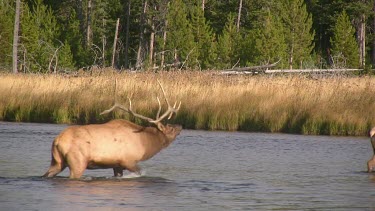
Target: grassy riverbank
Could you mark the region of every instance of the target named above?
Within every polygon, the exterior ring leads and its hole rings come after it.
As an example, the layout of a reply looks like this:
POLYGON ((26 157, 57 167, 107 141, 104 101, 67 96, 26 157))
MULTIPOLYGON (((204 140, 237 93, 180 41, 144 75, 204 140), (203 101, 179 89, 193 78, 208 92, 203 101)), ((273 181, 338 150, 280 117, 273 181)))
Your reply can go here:
POLYGON ((122 74, 110 73, 100 76, 85 76, 73 77, 49 75, 0 75, 0 121, 45 122, 79 124, 103 122, 113 118, 129 118, 119 110, 110 115, 99 116, 100 112, 111 107, 114 101, 114 80, 118 79, 117 97, 118 101, 127 106, 127 97, 131 95, 134 109, 139 113, 152 117, 156 114, 158 106, 156 99, 157 95, 162 96, 156 80, 160 80, 169 96, 171 102, 182 100, 182 106, 178 115, 173 121, 191 129, 230 130, 297 133, 304 134, 348 135, 365 135, 370 127, 375 125, 375 77, 356 77, 348 78, 344 77, 313 79, 302 76, 284 76, 280 77, 260 76, 251 77, 241 76, 221 76, 210 73, 187 73, 133 73, 122 74))

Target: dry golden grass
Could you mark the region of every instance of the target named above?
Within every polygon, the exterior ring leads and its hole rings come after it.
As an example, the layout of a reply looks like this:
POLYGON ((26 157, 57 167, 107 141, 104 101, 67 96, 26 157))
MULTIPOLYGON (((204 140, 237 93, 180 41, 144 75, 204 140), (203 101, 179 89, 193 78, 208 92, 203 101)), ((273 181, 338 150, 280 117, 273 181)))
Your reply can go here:
POLYGON ((156 97, 162 94, 157 84, 157 78, 161 81, 171 101, 182 101, 182 106, 178 115, 173 121, 182 124, 185 128, 215 130, 230 130, 280 132, 311 134, 344 135, 365 135, 370 127, 375 125, 375 78, 369 77, 341 77, 314 79, 303 76, 256 76, 252 77, 244 76, 223 76, 210 72, 206 73, 192 72, 163 72, 159 73, 108 73, 104 75, 70 77, 58 75, 0 75, 0 120, 11 121, 22 121, 68 123, 90 123, 107 121, 112 118, 130 118, 119 111, 111 115, 99 116, 100 112, 110 107, 114 101, 115 95, 114 80, 118 80, 116 99, 123 104, 127 106, 127 97, 132 96, 133 107, 140 113, 150 116, 155 115, 158 107, 156 97))

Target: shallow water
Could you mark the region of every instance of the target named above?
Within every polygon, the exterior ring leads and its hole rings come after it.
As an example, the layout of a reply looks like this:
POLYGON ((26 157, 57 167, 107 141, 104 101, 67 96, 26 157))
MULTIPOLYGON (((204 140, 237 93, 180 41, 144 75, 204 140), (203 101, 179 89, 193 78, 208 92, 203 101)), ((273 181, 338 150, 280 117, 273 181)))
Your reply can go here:
POLYGON ((150 160, 140 164, 144 172, 142 177, 112 178, 112 169, 98 170, 87 170, 82 180, 68 180, 68 168, 56 178, 44 179, 39 177, 48 169, 50 161, 50 149, 53 138, 67 125, 16 123, 0 123, 0 210, 274 210, 375 210, 375 174, 366 173, 366 162, 372 155, 371 145, 366 137, 340 137, 228 132, 183 131, 173 144, 150 160))

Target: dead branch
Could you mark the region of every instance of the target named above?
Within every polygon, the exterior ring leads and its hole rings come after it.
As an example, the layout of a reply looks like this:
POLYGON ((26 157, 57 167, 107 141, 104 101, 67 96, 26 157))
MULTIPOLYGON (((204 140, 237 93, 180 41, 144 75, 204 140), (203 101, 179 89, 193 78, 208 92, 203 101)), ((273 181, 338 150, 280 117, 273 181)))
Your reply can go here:
POLYGON ((248 71, 252 71, 262 69, 266 69, 276 66, 281 60, 280 58, 278 61, 272 64, 263 65, 257 66, 245 67, 241 67, 229 69, 220 70, 223 72, 235 71, 236 72, 248 71))

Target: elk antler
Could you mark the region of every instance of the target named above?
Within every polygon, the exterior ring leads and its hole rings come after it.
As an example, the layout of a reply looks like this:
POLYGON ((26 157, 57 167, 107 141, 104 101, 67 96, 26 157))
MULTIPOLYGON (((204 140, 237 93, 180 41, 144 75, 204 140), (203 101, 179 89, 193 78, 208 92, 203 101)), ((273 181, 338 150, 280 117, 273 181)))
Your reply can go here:
POLYGON ((115 103, 111 108, 104 111, 99 114, 101 115, 106 114, 111 112, 117 108, 127 112, 134 116, 147 121, 151 123, 156 124, 159 129, 161 128, 160 122, 165 118, 168 117, 169 120, 173 115, 177 113, 180 108, 181 104, 181 100, 179 103, 177 108, 177 102, 175 102, 173 106, 170 105, 163 87, 159 80, 158 81, 158 82, 163 93, 166 102, 168 107, 167 111, 165 112, 160 116, 160 113, 162 108, 161 103, 159 98, 157 96, 158 105, 159 103, 159 108, 155 119, 150 118, 134 112, 132 109, 132 103, 130 98, 128 98, 129 102, 129 107, 127 108, 120 104, 116 102, 115 103))

